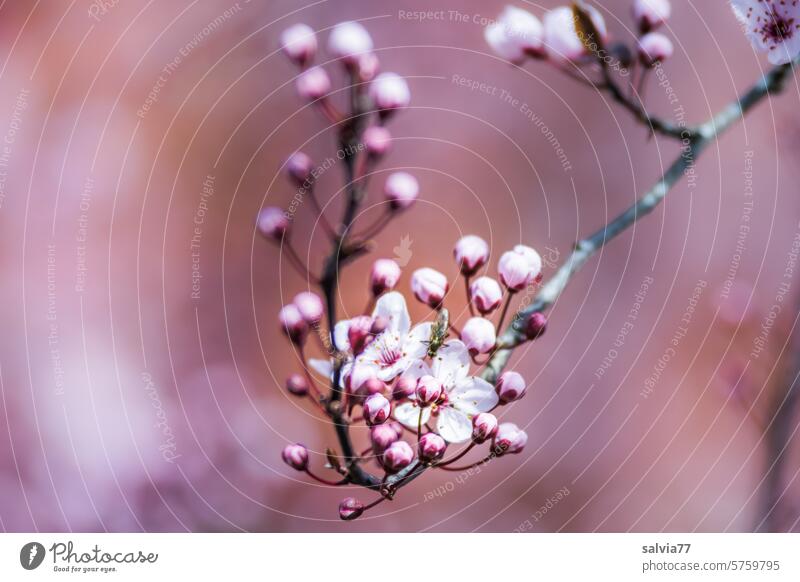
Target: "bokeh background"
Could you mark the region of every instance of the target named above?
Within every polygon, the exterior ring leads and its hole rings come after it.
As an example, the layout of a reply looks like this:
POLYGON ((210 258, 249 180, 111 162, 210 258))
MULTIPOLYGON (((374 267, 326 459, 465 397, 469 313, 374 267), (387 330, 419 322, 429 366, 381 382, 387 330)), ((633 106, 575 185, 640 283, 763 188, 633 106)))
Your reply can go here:
MULTIPOLYGON (((652 138, 613 102, 538 62, 518 70, 487 52, 482 24, 503 9, 500 1, 226 0, 11 2, 0 5, 0 253, 3 275, 0 279, 0 528, 9 531, 364 531, 750 531, 764 528, 765 473, 772 461, 763 435, 775 394, 785 389, 787 338, 797 316, 792 251, 798 232, 798 88, 793 79, 784 94, 764 103, 703 156, 692 180, 680 182, 660 208, 610 245, 578 275, 552 311, 548 334, 516 355, 511 365, 532 383, 526 398, 502 413, 530 433, 527 450, 466 477, 429 473, 355 523, 341 523, 335 509, 345 492, 311 483, 279 461, 285 443, 303 441, 317 454, 335 441, 329 424, 282 390, 283 378, 299 368, 275 321, 279 307, 307 285, 255 231, 254 216, 263 205, 288 205, 294 193, 280 172, 286 156, 300 147, 320 162, 335 152, 334 134, 319 114, 295 98, 294 69, 277 50, 280 31, 297 22, 309 23, 326 41, 328 28, 345 19, 361 20, 372 34, 382 67, 408 78, 413 105, 393 120, 394 152, 380 164, 363 220, 380 210, 380 175, 397 168, 411 171, 421 182, 421 201, 376 237, 375 257, 402 255, 408 261, 399 288, 407 293, 410 271, 429 265, 456 279, 451 245, 463 233, 476 233, 490 241, 495 256, 522 241, 558 265, 578 238, 597 229, 647 188, 678 153, 676 143, 652 138), (519 103, 461 86, 455 78, 482 82, 519 103), (423 22, 400 15, 414 10, 444 10, 445 19, 423 22), (763 350, 751 353, 763 333, 763 350)), ((768 66, 745 39, 725 2, 678 1, 667 30, 677 49, 663 71, 689 121, 702 121, 753 82, 768 66)), ((798 529, 800 453, 796 445, 785 460, 780 529, 798 529)), ((300 208, 295 225, 297 244, 316 270, 327 247, 309 208, 300 208)), ((340 294, 344 313, 358 313, 367 300, 368 258, 345 271, 340 294)), ((628 0, 596 1, 617 40, 631 41, 628 0)), ((340 209, 341 168, 334 166, 321 177, 319 190, 332 213, 340 209)), ((653 78, 647 103, 657 113, 672 115, 676 106, 653 78)), ((464 301, 458 285, 447 304, 463 317, 464 301)), ((557 2, 523 4, 539 15, 557 2)), ((335 63, 327 66, 339 86, 344 78, 335 63)), ((415 320, 429 314, 411 300, 415 320)))

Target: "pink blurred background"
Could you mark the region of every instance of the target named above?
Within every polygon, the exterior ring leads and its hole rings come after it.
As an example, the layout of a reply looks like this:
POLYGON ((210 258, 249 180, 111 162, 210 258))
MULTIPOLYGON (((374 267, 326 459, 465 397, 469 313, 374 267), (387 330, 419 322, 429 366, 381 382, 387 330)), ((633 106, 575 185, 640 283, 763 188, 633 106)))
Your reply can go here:
MULTIPOLYGON (((680 182, 660 209, 611 244, 578 275, 552 311, 548 334, 516 355, 511 365, 533 383, 526 398, 504 412, 504 419, 526 427, 531 439, 522 455, 502 460, 467 478, 430 472, 355 523, 341 523, 335 513, 344 491, 313 484, 281 463, 279 453, 287 442, 302 441, 317 453, 336 443, 330 425, 282 391, 283 379, 298 366, 275 321, 278 308, 307 285, 255 231, 254 216, 264 204, 288 205, 294 193, 280 172, 286 156, 300 147, 319 162, 335 152, 334 135, 316 111, 297 101, 292 82, 295 71, 277 50, 280 31, 299 21, 323 32, 341 20, 360 20, 372 34, 382 67, 408 78, 413 105, 391 122, 394 151, 380 166, 363 220, 378 212, 380 173, 406 168, 421 182, 421 201, 376 238, 376 256, 391 256, 406 236, 411 248, 400 289, 407 293, 409 272, 429 265, 456 279, 451 247, 460 234, 476 233, 490 241, 495 256, 521 241, 561 264, 577 238, 599 228, 650 186, 677 154, 675 143, 649 137, 619 106, 534 61, 520 72, 488 53, 482 22, 498 15, 503 2, 276 1, 75 2, 67 3, 6 2, 0 9, 0 132, 4 138, 0 185, 3 339, 0 348, 0 525, 4 530, 403 531, 752 531, 763 521, 763 476, 768 463, 762 430, 772 392, 784 388, 781 353, 796 313, 787 299, 758 358, 749 355, 779 291, 798 229, 798 91, 793 79, 784 95, 763 103, 700 159, 695 183, 680 182), (456 79, 484 82, 519 104, 461 86, 456 79), (417 10, 444 10, 444 19, 420 22, 402 15, 417 10), (682 326, 687 329, 666 366, 658 365, 682 326), (751 162, 753 209, 746 207, 751 162), (621 345, 614 343, 626 322, 632 323, 621 345), (161 77, 157 99, 143 110, 161 77), (630 318, 644 283, 641 308, 630 318), (193 267, 200 277, 193 297, 193 267)), ((756 80, 767 60, 753 52, 725 2, 676 2, 668 30, 677 52, 663 69, 690 122, 703 120, 756 80)), ((344 314, 358 313, 366 302, 369 260, 361 260, 345 271, 340 294, 344 314)), ((304 254, 317 270, 327 247, 309 209, 301 207, 295 226, 304 254)), ((797 528, 800 455, 795 449, 787 463, 785 529, 797 528)), ((631 40, 628 0, 597 1, 616 40, 631 40)), ((342 171, 335 166, 320 179, 322 198, 338 216, 342 171)), ((652 78, 648 96, 653 111, 672 114, 665 92, 652 78)), ((464 297, 455 292, 448 305, 463 317, 464 297)), ((411 300, 412 319, 425 318, 428 310, 411 300)), ((557 3, 526 3, 537 15, 557 3)))

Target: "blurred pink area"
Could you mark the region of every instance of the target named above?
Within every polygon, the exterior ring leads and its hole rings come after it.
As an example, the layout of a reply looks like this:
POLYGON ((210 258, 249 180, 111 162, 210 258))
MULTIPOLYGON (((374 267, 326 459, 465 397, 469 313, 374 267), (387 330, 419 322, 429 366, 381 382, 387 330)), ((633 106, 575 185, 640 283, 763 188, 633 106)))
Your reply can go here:
MULTIPOLYGON (((254 230, 254 215, 265 205, 288 206, 294 194, 280 170, 288 154, 300 148, 320 163, 335 152, 335 137, 316 111, 296 100, 293 68, 277 50, 280 31, 299 21, 323 32, 344 19, 361 20, 373 36, 382 68, 408 78, 412 105, 392 121, 393 151, 379 167, 361 221, 379 214, 381 182, 392 169, 408 170, 421 181, 420 201, 376 238, 375 258, 408 255, 399 288, 407 294, 411 270, 430 265, 456 280, 452 246, 461 234, 476 233, 492 244, 492 273, 500 253, 520 242, 536 247, 550 263, 561 264, 577 238, 598 229, 648 188, 678 153, 675 143, 651 138, 618 106, 542 64, 531 61, 520 71, 488 53, 482 27, 503 8, 501 2, 259 2, 70 3, 5 3, 0 10, 0 130, 8 146, 0 209, 3 263, 0 446, 0 525, 4 530, 515 531, 751 531, 758 523, 766 459, 761 427, 768 396, 784 379, 778 360, 795 314, 786 304, 758 358, 744 366, 780 286, 798 229, 797 86, 762 104, 703 156, 691 181, 681 181, 660 208, 610 245, 579 274, 551 312, 548 334, 515 355, 511 365, 533 383, 524 399, 501 413, 531 435, 525 451, 467 476, 431 471, 357 522, 339 523, 335 507, 346 493, 370 501, 375 493, 321 487, 282 464, 279 453, 287 442, 304 442, 321 468, 325 447, 336 445, 331 426, 283 390, 283 379, 300 366, 276 324, 276 311, 307 285, 254 230), (445 19, 419 22, 404 13, 442 9, 445 19), (752 164, 753 212, 746 211, 745 179, 752 164), (469 90, 473 80, 497 91, 469 90), (743 214, 749 227, 741 243, 743 214), (674 347, 667 366, 658 363, 674 347)), ((768 66, 743 36, 726 2, 676 3, 667 30, 677 51, 648 89, 648 104, 659 114, 675 113, 664 89, 669 84, 690 122, 704 120, 752 83, 768 66)), ((341 314, 359 314, 368 300, 369 259, 361 259, 342 274, 341 314)), ((317 271, 328 246, 310 208, 301 206, 294 225, 296 242, 317 271)), ((631 40, 629 1, 597 1, 615 39, 631 40)), ((319 179, 319 191, 332 216, 340 214, 342 173, 336 164, 319 179)), ((788 499, 798 499, 798 447, 793 448, 788 499)), ((447 302, 454 316, 466 320, 460 282, 447 302)), ((413 321, 431 316, 428 309, 410 300, 413 321)), ((526 6, 539 14, 555 1, 526 6)), ((343 80, 337 66, 329 65, 337 85, 343 80)), ((786 524, 797 528, 796 504, 786 524)))

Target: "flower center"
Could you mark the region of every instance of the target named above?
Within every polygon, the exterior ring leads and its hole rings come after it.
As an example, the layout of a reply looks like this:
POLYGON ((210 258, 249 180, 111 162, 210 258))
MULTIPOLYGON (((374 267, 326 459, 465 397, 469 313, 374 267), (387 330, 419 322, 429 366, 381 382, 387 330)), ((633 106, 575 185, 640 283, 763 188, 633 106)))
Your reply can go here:
POLYGON ((378 351, 378 356, 374 363, 383 368, 390 367, 399 361, 404 356, 398 338, 391 338, 393 341, 387 341, 389 338, 382 338, 377 345, 378 351))
POLYGON ((791 38, 796 30, 795 18, 780 15, 774 7, 773 7, 765 19, 758 17, 758 23, 761 26, 755 30, 761 34, 763 42, 781 43, 791 38))

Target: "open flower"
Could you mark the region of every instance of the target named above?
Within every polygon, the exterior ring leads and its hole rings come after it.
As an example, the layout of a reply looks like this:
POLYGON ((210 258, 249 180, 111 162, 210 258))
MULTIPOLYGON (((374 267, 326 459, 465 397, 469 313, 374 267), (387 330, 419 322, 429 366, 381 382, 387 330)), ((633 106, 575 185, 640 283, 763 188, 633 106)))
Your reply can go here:
POLYGON ((497 404, 499 399, 492 385, 480 378, 469 376, 470 355, 464 343, 458 340, 448 342, 439 349, 430 366, 422 360, 418 361, 406 371, 402 377, 415 379, 426 376, 433 376, 441 382, 445 391, 444 397, 436 405, 420 408, 416 402, 416 395, 410 396, 409 401, 395 407, 394 415, 396 419, 409 428, 416 430, 422 413, 422 424, 427 423, 433 413, 437 416, 436 432, 447 441, 453 443, 465 442, 471 438, 473 430, 472 418, 479 413, 491 411, 497 404))
POLYGON ((800 5, 796 2, 787 2, 779 0, 732 0, 731 5, 737 18, 745 28, 746 33, 754 47, 768 52, 769 61, 774 64, 781 64, 791 62, 800 52, 800 5))

